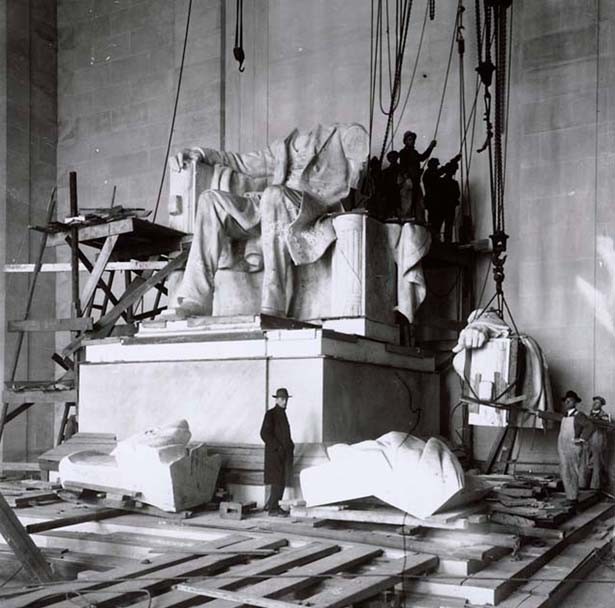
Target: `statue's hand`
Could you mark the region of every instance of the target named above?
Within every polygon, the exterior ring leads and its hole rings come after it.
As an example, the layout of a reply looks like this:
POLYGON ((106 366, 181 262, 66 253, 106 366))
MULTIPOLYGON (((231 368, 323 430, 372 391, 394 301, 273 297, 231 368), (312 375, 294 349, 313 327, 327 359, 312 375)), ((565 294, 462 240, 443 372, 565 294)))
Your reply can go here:
POLYGON ((435 139, 431 141, 430 146, 432 148, 436 147, 437 143, 437 142, 435 139))
POLYGON ((187 148, 182 151, 178 156, 180 156, 182 164, 186 164, 192 161, 199 162, 204 160, 204 150, 199 148, 187 148))

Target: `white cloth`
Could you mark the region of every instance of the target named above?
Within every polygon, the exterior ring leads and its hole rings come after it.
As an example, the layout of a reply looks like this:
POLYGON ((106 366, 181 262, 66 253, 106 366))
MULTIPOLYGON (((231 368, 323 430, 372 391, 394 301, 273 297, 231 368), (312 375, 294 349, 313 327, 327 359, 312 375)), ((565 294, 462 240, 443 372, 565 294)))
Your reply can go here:
MULTIPOLYGON (((517 392, 526 396, 523 406, 529 409, 547 412, 554 411, 552 391, 548 366, 544 353, 536 341, 532 337, 525 335, 519 335, 520 340, 525 349, 525 370, 522 386, 517 387, 517 392)), ((509 337, 513 330, 493 310, 484 312, 480 309, 472 312, 468 318, 468 324, 460 333, 457 344, 452 351, 456 353, 453 361, 453 366, 459 377, 466 381, 465 370, 467 352, 483 348, 488 341, 497 338, 509 337)), ((545 421, 537 416, 520 412, 517 421, 518 426, 525 428, 545 428, 545 421)))
POLYGON ((407 318, 409 322, 413 322, 417 310, 424 300, 426 295, 426 285, 421 262, 422 258, 428 253, 431 243, 431 233, 423 226, 407 222, 401 225, 397 224, 386 224, 389 243, 397 264, 397 295, 398 299, 397 310, 407 318))

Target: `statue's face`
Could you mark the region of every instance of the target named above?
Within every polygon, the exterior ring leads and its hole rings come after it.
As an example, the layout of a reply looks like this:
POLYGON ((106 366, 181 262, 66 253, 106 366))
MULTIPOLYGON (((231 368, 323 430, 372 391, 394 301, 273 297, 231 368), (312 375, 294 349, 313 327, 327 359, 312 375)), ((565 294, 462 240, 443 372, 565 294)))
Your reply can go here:
POLYGON ((275 402, 276 400, 276 404, 284 409, 286 409, 288 401, 288 398, 284 397, 276 397, 275 402))
POLYGON ((595 411, 597 411, 601 409, 602 408, 602 404, 600 400, 597 399, 593 401, 592 408, 595 411))
POLYGON ((576 407, 576 401, 571 397, 569 397, 565 399, 564 404, 566 409, 571 409, 575 407, 576 407))

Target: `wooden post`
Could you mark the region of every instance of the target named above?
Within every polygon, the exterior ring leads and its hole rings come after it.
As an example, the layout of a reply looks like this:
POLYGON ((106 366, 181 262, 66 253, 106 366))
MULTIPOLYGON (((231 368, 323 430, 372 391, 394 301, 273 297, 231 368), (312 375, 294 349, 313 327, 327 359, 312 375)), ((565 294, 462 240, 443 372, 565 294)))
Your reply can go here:
MULTIPOLYGON (((81 311, 79 289, 79 233, 78 228, 75 224, 71 230, 71 267, 72 287, 71 291, 73 310, 73 316, 77 317, 81 316, 81 311)), ((77 176, 76 172, 69 172, 70 217, 75 217, 79 215, 77 192, 77 176)))
MULTIPOLYGON (((25 321, 29 318, 33 302, 34 294, 37 281, 42 265, 48 238, 48 232, 43 234, 34 268, 33 276, 30 283, 26 306, 23 317, 25 321)), ((17 341, 17 345, 10 376, 10 383, 15 381, 16 374, 24 338, 24 332, 20 332, 17 341)), ((53 188, 47 209, 46 225, 52 222, 56 204, 56 189, 53 188)))
POLYGON ((33 582, 40 583, 47 583, 55 580, 52 572, 50 566, 17 517, 2 495, 0 493, 0 532, 13 551, 26 572, 33 582))

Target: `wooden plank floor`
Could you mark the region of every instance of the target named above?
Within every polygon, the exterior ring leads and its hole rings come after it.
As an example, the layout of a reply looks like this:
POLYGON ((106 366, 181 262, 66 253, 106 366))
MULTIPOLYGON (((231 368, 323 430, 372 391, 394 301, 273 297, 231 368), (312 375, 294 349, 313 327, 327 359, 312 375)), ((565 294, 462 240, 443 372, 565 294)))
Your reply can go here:
MULTIPOLYGON (((554 608, 570 589, 573 581, 584 575, 610 547, 615 504, 604 500, 581 512, 545 536, 518 536, 505 526, 482 524, 454 530, 431 528, 413 529, 412 535, 402 535, 393 526, 349 529, 347 523, 335 522, 333 529, 303 521, 284 520, 257 515, 238 522, 221 520, 213 512, 181 523, 133 514, 32 535, 53 562, 67 549, 73 563, 83 562, 78 580, 22 592, 0 589, 0 604, 17 608, 29 606, 72 607, 78 603, 114 608, 124 606, 143 608, 182 608, 207 604, 208 608, 235 608, 247 604, 270 608, 295 608, 300 605, 316 608, 337 608, 378 599, 382 591, 404 592, 406 604, 418 608, 460 608, 464 605, 482 607, 496 605, 505 608, 554 608)), ((69 516, 80 511, 70 504, 62 503, 16 509, 23 521, 37 521, 69 516)))

